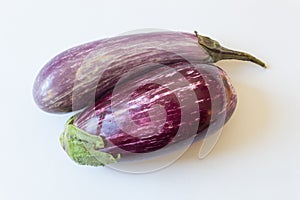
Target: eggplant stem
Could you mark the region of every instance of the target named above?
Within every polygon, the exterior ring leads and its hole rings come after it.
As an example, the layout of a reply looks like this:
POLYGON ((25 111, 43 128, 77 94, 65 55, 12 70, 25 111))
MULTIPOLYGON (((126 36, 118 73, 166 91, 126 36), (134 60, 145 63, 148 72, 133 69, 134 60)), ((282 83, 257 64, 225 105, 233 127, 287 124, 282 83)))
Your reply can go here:
POLYGON ((198 43, 204 48, 206 49, 212 58, 214 62, 227 59, 234 59, 238 60, 249 61, 257 64, 264 68, 267 68, 266 64, 260 60, 253 56, 247 53, 229 49, 221 46, 218 42, 210 38, 205 36, 199 35, 197 31, 194 31, 198 39, 198 43))
POLYGON ((74 116, 67 121, 65 126, 65 130, 60 137, 60 142, 64 150, 66 151, 70 158, 79 164, 83 165, 98 166, 104 166, 110 164, 116 163, 121 157, 120 153, 115 157, 108 153, 100 151, 105 147, 104 141, 101 136, 92 135, 80 129, 73 124, 74 120, 74 116))

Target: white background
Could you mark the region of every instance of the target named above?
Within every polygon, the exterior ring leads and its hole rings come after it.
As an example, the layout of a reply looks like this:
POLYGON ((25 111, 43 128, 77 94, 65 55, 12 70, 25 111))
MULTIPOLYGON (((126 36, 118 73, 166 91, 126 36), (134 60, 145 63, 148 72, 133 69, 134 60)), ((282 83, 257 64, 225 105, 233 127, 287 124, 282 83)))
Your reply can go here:
POLYGON ((299 129, 300 119, 300 68, 299 64, 300 30, 300 0, 255 0, 243 1, 239 0, 221 1, 212 0, 200 1, 163 1, 159 0, 145 1, 101 1, 91 0, 79 1, 73 0, 57 1, 18 1, 13 0, 0 2, 0 69, 1 109, 0 120, 1 124, 0 167, 0 200, 28 199, 32 200, 45 199, 53 200, 112 199, 199 199, 300 199, 300 133, 299 129), (267 62, 270 67, 267 71, 250 63, 235 61, 223 61, 218 63, 230 76, 238 94, 239 102, 236 112, 224 129, 221 138, 211 154, 204 160, 197 160, 198 146, 194 145, 176 163, 165 169, 154 173, 139 175, 125 174, 106 168, 98 168, 79 166, 72 162, 59 146, 58 138, 63 129, 63 124, 70 115, 53 115, 42 112, 35 105, 32 98, 32 85, 37 73, 48 60, 60 52, 73 46, 90 41, 116 35, 123 32, 143 28, 157 28, 191 32, 195 30, 218 40, 225 46, 250 52, 267 62))

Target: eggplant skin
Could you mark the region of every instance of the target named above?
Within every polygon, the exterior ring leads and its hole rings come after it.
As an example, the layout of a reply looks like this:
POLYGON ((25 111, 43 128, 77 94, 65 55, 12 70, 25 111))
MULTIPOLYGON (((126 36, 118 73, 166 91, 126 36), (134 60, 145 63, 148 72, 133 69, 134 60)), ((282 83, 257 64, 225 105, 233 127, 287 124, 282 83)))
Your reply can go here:
POLYGON ((158 63, 165 64, 186 61, 193 63, 212 63, 213 61, 209 54, 202 46, 198 44, 198 39, 196 35, 192 34, 179 32, 166 31, 164 32, 142 33, 115 37, 100 40, 75 47, 65 51, 51 59, 41 70, 37 76, 33 88, 33 96, 36 103, 42 110, 51 113, 61 113, 79 110, 85 107, 97 98, 113 88, 113 86, 123 74, 144 64, 149 63, 158 63))
POLYGON ((218 130, 227 122, 232 115, 236 107, 237 99, 234 89, 231 84, 228 77, 224 71, 218 67, 210 64, 193 64, 186 62, 176 62, 153 70, 140 76, 126 78, 115 91, 110 91, 100 98, 92 105, 73 117, 67 124, 64 132, 61 137, 61 142, 64 148, 71 158, 80 164, 97 166, 104 165, 116 162, 120 159, 125 160, 141 154, 147 157, 147 153, 156 151, 165 148, 170 145, 175 145, 192 137, 201 138, 218 130), (68 149, 72 139, 72 147, 82 141, 89 146, 84 153, 68 149), (77 140, 75 136, 70 136, 69 126, 75 127, 78 132, 83 132, 86 139, 77 140), (97 136, 104 143, 100 148, 91 147, 98 139, 92 139, 97 136), (103 158, 102 154, 109 155, 110 162, 103 158), (86 157, 98 160, 98 163, 85 159, 86 157), (181 83, 187 84, 184 87, 181 83), (188 101, 192 99, 192 103, 188 101))

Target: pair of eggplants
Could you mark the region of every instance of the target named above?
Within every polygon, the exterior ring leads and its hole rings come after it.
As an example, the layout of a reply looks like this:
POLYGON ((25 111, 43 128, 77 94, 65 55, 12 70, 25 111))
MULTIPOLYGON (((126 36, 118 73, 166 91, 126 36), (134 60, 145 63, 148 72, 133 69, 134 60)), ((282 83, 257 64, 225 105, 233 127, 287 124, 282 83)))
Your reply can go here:
POLYGON ((52 113, 63 113, 81 110, 67 121, 65 129, 60 138, 63 148, 72 159, 79 164, 95 166, 102 166, 131 158, 143 154, 146 158, 148 153, 160 150, 183 142, 189 139, 198 140, 221 128, 229 119, 236 108, 237 98, 233 87, 224 71, 212 64, 223 59, 235 59, 249 61, 265 67, 264 63, 249 54, 228 49, 223 47, 216 41, 197 33, 193 34, 180 32, 164 31, 162 32, 140 33, 115 37, 92 42, 75 47, 61 53, 48 62, 40 72, 35 80, 33 94, 35 102, 42 110, 52 113))

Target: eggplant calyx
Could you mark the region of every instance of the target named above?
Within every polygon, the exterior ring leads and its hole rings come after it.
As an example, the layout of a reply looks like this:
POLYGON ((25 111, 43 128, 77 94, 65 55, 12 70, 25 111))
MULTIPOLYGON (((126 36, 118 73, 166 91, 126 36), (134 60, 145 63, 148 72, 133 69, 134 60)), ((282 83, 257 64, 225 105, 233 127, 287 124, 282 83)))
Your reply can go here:
POLYGON ((60 141, 62 146, 72 160, 73 160, 79 164, 83 165, 98 166, 104 166, 110 164, 116 163, 120 159, 120 155, 114 156, 108 153, 99 151, 102 148, 104 148, 104 142, 102 137, 98 136, 92 135, 84 131, 73 125, 74 117, 71 117, 67 122, 64 131, 60 137, 60 141))
POLYGON ((224 47, 220 45, 220 43, 210 38, 205 36, 199 35, 197 31, 193 31, 198 39, 199 46, 200 44, 209 54, 214 62, 227 59, 234 59, 238 60, 249 61, 257 64, 263 67, 263 68, 267 68, 266 64, 260 60, 253 56, 245 52, 242 52, 229 49, 224 47))

